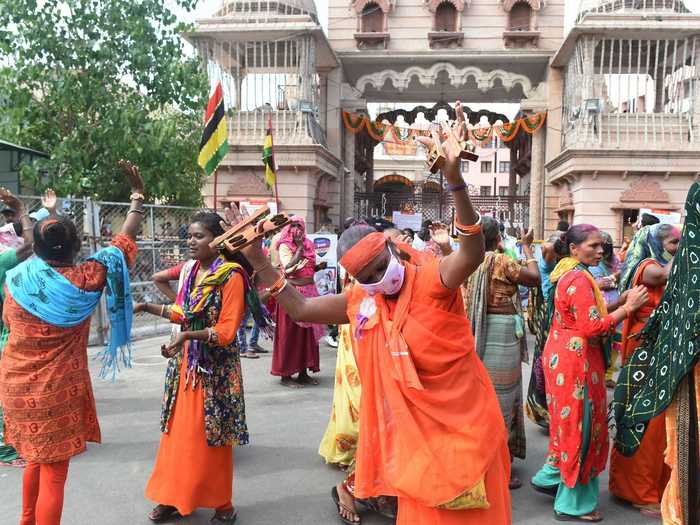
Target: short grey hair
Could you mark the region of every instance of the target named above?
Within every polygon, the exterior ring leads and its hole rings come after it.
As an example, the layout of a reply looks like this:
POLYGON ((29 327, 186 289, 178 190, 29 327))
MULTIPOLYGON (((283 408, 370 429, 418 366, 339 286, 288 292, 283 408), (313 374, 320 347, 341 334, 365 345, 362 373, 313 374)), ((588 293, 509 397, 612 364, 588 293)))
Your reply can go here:
POLYGON ((349 228, 342 233, 338 241, 337 254, 338 259, 341 259, 349 250, 353 248, 355 244, 368 235, 377 231, 375 228, 367 225, 357 225, 349 228))

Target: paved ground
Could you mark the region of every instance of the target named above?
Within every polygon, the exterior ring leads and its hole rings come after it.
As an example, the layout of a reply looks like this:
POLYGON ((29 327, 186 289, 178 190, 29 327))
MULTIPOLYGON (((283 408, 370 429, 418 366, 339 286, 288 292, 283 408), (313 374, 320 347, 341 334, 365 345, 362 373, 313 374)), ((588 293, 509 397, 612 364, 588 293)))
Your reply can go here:
MULTIPOLYGON (((327 347, 321 347, 321 385, 293 391, 280 386, 275 378, 269 375, 270 354, 258 360, 244 360, 244 369, 247 412, 252 444, 235 450, 235 503, 239 511, 239 523, 261 525, 337 524, 329 489, 344 476, 336 469, 326 466, 316 452, 329 417, 336 352, 327 347)), ((159 355, 160 338, 142 341, 136 344, 136 367, 122 374, 115 384, 95 380, 95 390, 104 444, 91 446, 87 453, 74 459, 69 474, 63 521, 64 525, 138 525, 151 523, 144 517, 153 504, 143 498, 143 490, 151 470, 159 438, 159 412, 165 361, 159 355)), ((514 523, 533 525, 553 522, 551 500, 534 492, 527 485, 512 494, 514 523)), ((18 524, 21 492, 21 470, 4 468, 0 472, 0 525, 18 524)), ((515 470, 526 482, 539 467, 545 455, 547 437, 528 421, 528 460, 516 462, 515 470)), ((630 508, 612 500, 607 493, 607 477, 602 482, 601 509, 608 524, 655 523, 630 508)), ((193 525, 210 523, 211 511, 201 510, 177 523, 193 525)), ((362 522, 371 525, 388 524, 388 520, 369 516, 362 522)))

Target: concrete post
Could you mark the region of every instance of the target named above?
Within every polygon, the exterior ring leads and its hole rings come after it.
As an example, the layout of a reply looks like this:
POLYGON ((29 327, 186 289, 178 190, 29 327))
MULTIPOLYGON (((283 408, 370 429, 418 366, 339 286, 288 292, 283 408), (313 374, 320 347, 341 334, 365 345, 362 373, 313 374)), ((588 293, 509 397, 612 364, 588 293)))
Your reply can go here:
POLYGON ((532 135, 531 166, 530 197, 529 213, 530 219, 529 223, 531 228, 534 232, 536 238, 541 239, 544 234, 544 181, 545 147, 545 126, 532 135))

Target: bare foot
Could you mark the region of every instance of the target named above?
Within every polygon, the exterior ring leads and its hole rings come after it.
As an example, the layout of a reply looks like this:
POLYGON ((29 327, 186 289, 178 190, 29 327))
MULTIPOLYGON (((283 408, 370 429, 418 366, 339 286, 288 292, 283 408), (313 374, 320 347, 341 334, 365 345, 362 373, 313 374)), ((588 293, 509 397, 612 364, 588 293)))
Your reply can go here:
POLYGON ((290 377, 282 377, 281 382, 280 380, 281 385, 291 388, 296 389, 302 388, 305 386, 295 381, 290 377))
POLYGON ((354 497, 348 491, 343 481, 336 486, 337 493, 339 498, 339 516, 344 520, 354 523, 359 523, 361 518, 360 517, 356 510, 354 497))

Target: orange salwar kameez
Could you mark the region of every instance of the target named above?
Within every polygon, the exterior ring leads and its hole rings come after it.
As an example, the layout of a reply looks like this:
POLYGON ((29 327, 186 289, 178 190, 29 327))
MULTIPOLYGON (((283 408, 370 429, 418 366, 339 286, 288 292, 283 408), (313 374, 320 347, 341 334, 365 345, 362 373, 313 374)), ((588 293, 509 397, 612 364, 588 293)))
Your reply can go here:
POLYGON ((509 489, 510 463, 506 430, 494 389, 487 372, 474 350, 474 343, 459 290, 450 290, 441 283, 438 259, 417 267, 406 263, 405 281, 397 300, 388 299, 381 295, 370 297, 358 286, 348 293, 348 315, 353 331, 360 330, 357 342, 357 363, 363 386, 360 408, 360 432, 356 459, 355 496, 361 498, 389 495, 398 496, 397 525, 506 525, 511 523, 511 506, 509 489), (484 479, 488 508, 464 510, 449 510, 436 507, 451 502, 484 479))
MULTIPOLYGON (((663 493, 669 479, 670 471, 664 462, 664 451, 666 447, 666 417, 663 413, 650 420, 640 445, 634 455, 628 457, 613 449, 611 457, 609 489, 616 497, 637 505, 658 505, 661 501, 663 493)), ((663 285, 656 287, 647 287, 649 298, 648 304, 624 321, 621 359, 623 367, 642 341, 635 337, 643 328, 647 320, 659 303, 664 291, 663 285)), ((648 259, 641 263, 633 278, 632 287, 641 284, 644 270, 652 266, 660 266, 658 262, 648 259)))
MULTIPOLYGON (((186 516, 198 508, 214 508, 218 510, 226 510, 232 508, 233 478, 233 448, 231 444, 220 446, 208 446, 205 424, 205 396, 203 378, 197 378, 196 387, 192 386, 193 376, 187 382, 187 353, 186 349, 180 367, 180 375, 174 407, 171 414, 167 431, 162 434, 154 469, 145 490, 146 498, 163 505, 175 507, 181 515, 186 516)), ((234 273, 223 286, 220 317, 214 326, 219 346, 216 351, 231 351, 226 348, 233 342, 245 308, 243 299, 244 281, 240 275, 234 273)), ((228 387, 233 390, 241 388, 239 380, 231 380, 228 387)))

